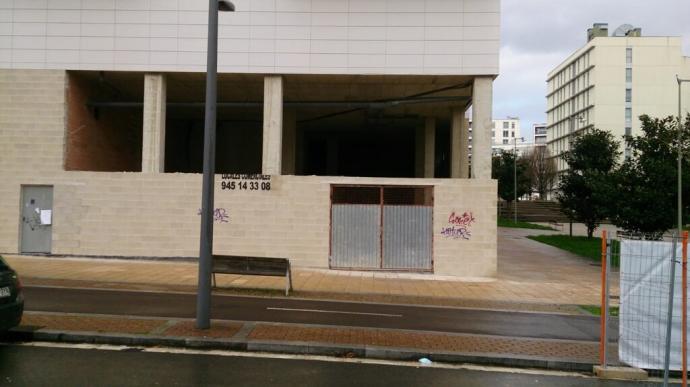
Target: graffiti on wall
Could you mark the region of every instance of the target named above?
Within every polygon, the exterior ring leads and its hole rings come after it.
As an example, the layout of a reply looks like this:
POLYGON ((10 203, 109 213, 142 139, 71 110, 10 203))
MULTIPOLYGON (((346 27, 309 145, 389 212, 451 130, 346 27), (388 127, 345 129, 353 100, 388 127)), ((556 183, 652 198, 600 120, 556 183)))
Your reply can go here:
MULTIPOLYGON (((224 208, 216 208, 213 214, 214 222, 223 223, 228 223, 229 221, 229 215, 226 209, 224 208)), ((197 215, 201 215, 201 209, 198 209, 197 214, 197 215)))
POLYGON ((441 233, 443 237, 454 239, 460 239, 469 240, 471 237, 471 227, 476 220, 471 212, 465 212, 461 214, 454 212, 452 212, 448 218, 448 225, 442 228, 441 233))

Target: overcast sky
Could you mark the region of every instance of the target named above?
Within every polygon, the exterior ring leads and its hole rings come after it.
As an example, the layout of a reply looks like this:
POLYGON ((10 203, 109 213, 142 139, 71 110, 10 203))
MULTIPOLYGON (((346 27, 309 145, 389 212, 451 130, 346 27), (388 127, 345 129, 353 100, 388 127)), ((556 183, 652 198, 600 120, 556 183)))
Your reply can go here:
POLYGON ((517 116, 521 119, 522 135, 532 142, 532 124, 546 122, 546 74, 586 42, 586 30, 596 22, 609 23, 609 35, 620 25, 625 23, 642 28, 642 36, 683 36, 683 54, 690 57, 690 0, 502 0, 502 25, 500 75, 494 86, 494 117, 517 116))

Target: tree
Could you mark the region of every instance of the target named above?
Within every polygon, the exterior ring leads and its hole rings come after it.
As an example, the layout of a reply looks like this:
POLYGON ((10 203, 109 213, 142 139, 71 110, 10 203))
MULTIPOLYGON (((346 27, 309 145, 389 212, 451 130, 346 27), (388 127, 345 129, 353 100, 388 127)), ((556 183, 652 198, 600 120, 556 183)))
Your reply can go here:
POLYGON ((575 138, 571 145, 571 149, 564 153, 564 159, 570 167, 561 177, 557 197, 565 213, 569 215, 572 219, 585 224, 588 238, 592 237, 594 230, 611 211, 613 194, 615 186, 614 177, 615 168, 620 154, 618 150, 619 144, 615 141, 610 133, 597 129, 592 130, 575 138))
MULTIPOLYGON (((644 115, 640 117, 642 136, 626 136, 626 143, 632 153, 617 172, 616 180, 617 202, 611 218, 614 224, 630 232, 659 235, 676 226, 677 212, 677 181, 678 123, 676 117, 668 117, 660 119, 644 115)), ((690 195, 690 161, 688 157, 690 146, 690 120, 686 120, 680 145, 683 151, 682 180, 683 184, 682 191, 685 219, 687 218, 690 195)))
POLYGON ((544 146, 535 147, 527 156, 528 162, 528 174, 530 178, 533 191, 538 193, 541 199, 546 198, 547 194, 553 187, 557 171, 555 160, 551 156, 549 150, 544 146))
POLYGON ((498 180, 498 194, 500 198, 510 203, 515 199, 515 168, 517 168, 517 196, 518 198, 531 192, 529 175, 527 174, 528 164, 527 159, 523 157, 517 158, 517 165, 515 165, 516 161, 516 155, 512 152, 503 152, 501 155, 492 157, 492 178, 498 180))

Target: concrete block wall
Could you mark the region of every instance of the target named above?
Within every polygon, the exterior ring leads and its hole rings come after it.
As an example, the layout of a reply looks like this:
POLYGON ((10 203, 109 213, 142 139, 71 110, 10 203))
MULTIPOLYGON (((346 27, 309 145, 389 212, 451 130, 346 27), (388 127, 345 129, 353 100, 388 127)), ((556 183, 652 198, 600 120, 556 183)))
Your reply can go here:
MULTIPOLYGON (((175 256, 192 257, 198 255, 201 174, 63 171, 65 120, 65 71, 0 70, 0 141, 0 253, 16 253, 19 249, 20 192, 22 183, 54 185, 53 254, 136 256, 175 256)), ((490 277, 496 274, 496 184, 493 180, 435 179, 395 179, 301 176, 272 176, 270 191, 222 191, 219 174, 216 180, 215 207, 224 209, 229 217, 227 224, 215 222, 214 251, 218 253, 291 257, 295 266, 328 268, 330 213, 330 184, 434 185, 434 274, 470 277, 490 277), (471 212, 475 221, 468 227, 471 235, 467 238, 450 238, 440 233, 449 225, 449 214, 471 212)))

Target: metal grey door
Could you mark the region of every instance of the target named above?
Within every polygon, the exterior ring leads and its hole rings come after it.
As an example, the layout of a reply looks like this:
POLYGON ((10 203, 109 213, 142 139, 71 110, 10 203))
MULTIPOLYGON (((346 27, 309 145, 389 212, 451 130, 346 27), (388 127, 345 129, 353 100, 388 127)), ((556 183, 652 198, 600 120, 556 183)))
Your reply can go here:
POLYGON ((379 205, 357 205, 341 204, 332 206, 332 215, 331 268, 347 268, 370 269, 378 268, 380 264, 380 229, 381 209, 379 205))
POLYGON ((433 238, 432 231, 432 207, 420 205, 384 205, 383 220, 383 258, 382 263, 384 269, 389 269, 419 271, 427 271, 432 269, 432 242, 433 238))
POLYGON ((52 231, 53 186, 22 186, 21 223, 21 243, 20 250, 24 253, 51 253, 52 231))

